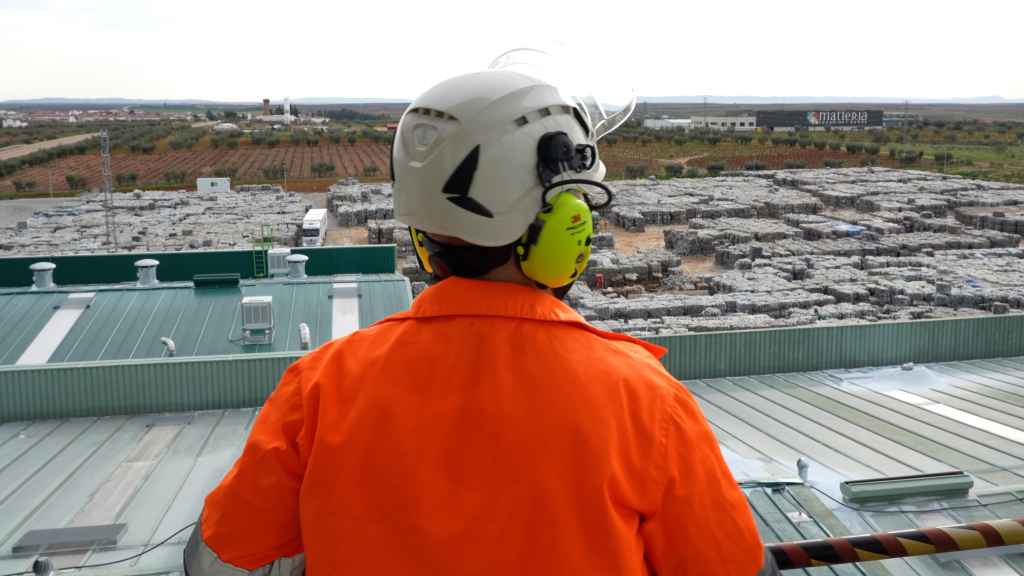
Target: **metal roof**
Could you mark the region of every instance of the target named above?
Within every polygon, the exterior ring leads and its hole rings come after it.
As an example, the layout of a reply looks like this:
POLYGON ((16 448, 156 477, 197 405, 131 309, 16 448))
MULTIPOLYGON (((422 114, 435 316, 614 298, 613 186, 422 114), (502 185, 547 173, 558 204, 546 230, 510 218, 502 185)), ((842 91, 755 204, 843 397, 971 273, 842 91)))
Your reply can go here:
MULTIPOLYGON (((913 366, 912 371, 899 368, 823 371, 687 381, 713 426, 729 465, 740 482, 794 479, 797 475, 796 460, 801 457, 810 460, 809 476, 813 486, 840 500, 839 481, 946 471, 960 468, 975 477, 975 492, 989 492, 980 499, 986 506, 938 512, 902 512, 894 505, 861 505, 890 512, 859 512, 846 508, 806 487, 750 488, 747 494, 766 542, 801 540, 925 526, 929 527, 988 519, 1024 516, 1024 437, 1024 357, 913 366)), ((810 570, 806 573, 919 575, 942 574, 1008 575, 1024 574, 1024 550, 996 558, 990 549, 984 556, 942 555, 810 570)), ((957 500, 916 500, 905 507, 910 510, 976 504, 974 498, 957 500)))
POLYGON ((131 285, 61 287, 54 291, 17 290, 0 293, 0 325, 13 328, 0 331, 0 365, 16 364, 37 338, 54 340, 52 353, 43 355, 49 363, 156 358, 167 356, 161 336, 174 340, 177 356, 200 356, 295 351, 301 350, 297 325, 304 322, 309 326, 312 348, 332 339, 332 293, 335 284, 355 283, 358 287, 358 327, 365 327, 388 315, 407 308, 412 300, 408 279, 396 274, 369 274, 309 278, 299 281, 278 280, 244 281, 235 286, 194 287, 192 283, 165 283, 153 288, 142 288, 131 285), (239 340, 241 328, 240 303, 243 296, 272 296, 275 332, 272 344, 243 345, 239 340), (89 306, 65 323, 51 321, 60 310, 67 308, 73 296, 93 294, 89 306))
MULTIPOLYGON (((765 542, 776 542, 1024 515, 1024 483, 1024 357, 917 365, 912 371, 894 368, 808 372, 698 380, 687 383, 710 420, 734 475, 743 483, 765 542), (811 460, 809 477, 814 487, 839 498, 839 480, 960 469, 976 477, 975 494, 985 506, 942 512, 859 512, 847 509, 805 486, 759 487, 755 483, 794 479, 799 456, 811 460)), ((28 568, 33 558, 11 558, 11 545, 30 529, 122 522, 129 527, 116 550, 64 556, 61 565, 108 561, 132 555, 197 518, 205 494, 220 480, 238 453, 257 410, 243 409, 156 415, 114 416, 0 424, 0 574, 28 568)), ((810 569, 805 574, 864 574, 900 576, 1024 574, 1024 554, 997 556, 945 555, 810 569)), ((186 533, 134 562, 93 572, 105 574, 146 574, 178 571, 186 533)), ((913 501, 911 508, 974 504, 973 500, 913 501)), ((872 509, 897 510, 885 503, 871 505, 872 509)))

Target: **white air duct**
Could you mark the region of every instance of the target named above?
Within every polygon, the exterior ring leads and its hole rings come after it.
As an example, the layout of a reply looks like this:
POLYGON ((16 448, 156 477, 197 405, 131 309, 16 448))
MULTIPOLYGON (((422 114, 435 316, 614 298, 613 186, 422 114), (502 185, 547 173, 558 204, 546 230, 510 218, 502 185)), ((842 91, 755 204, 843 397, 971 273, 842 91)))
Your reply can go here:
POLYGON ((168 356, 173 358, 176 354, 176 347, 175 343, 171 338, 167 337, 161 337, 160 340, 165 347, 168 356))
POLYGON ((286 257, 286 261, 288 264, 288 278, 292 280, 304 279, 307 277, 305 269, 306 264, 309 259, 307 256, 300 254, 292 254, 286 257))
POLYGON ((33 273, 33 283, 32 290, 46 290, 56 288, 53 278, 53 272, 56 266, 53 262, 36 262, 31 265, 30 269, 33 273))
POLYGON ((133 263, 137 270, 137 275, 138 279, 137 286, 144 287, 150 287, 158 285, 157 272, 158 261, 154 259, 142 259, 133 263))

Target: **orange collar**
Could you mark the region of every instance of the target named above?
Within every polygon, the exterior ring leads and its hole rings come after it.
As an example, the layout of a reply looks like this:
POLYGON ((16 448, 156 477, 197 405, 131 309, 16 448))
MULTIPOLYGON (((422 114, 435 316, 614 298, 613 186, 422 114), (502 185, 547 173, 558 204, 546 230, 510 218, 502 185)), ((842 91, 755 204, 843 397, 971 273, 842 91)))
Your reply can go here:
POLYGON ((460 316, 516 318, 544 322, 557 322, 575 325, 608 340, 628 341, 637 344, 659 359, 667 352, 665 348, 630 336, 600 330, 590 325, 573 309, 550 294, 534 288, 506 282, 476 280, 457 277, 450 277, 428 288, 415 299, 410 309, 391 316, 381 321, 460 316))

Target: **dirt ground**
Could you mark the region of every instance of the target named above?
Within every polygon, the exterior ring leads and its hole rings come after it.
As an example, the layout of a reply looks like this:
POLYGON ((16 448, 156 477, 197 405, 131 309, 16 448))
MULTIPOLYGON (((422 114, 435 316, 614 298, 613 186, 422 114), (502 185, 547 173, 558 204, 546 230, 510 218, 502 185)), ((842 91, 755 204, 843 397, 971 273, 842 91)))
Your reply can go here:
POLYGON ((686 166, 690 161, 697 160, 701 159, 707 156, 707 154, 697 154, 699 155, 694 155, 665 160, 659 160, 659 163, 665 165, 674 163, 686 166))
POLYGON ((368 243, 368 234, 365 226, 358 226, 346 228, 336 227, 329 227, 326 234, 326 245, 356 245, 368 243))
POLYGON ((22 144, 7 146, 0 149, 0 161, 11 159, 30 154, 34 152, 63 145, 72 144, 91 138, 97 135, 96 133, 71 136, 40 142, 29 144, 22 144))
MULTIPOLYGON (((664 247, 663 232, 664 226, 647 226, 644 232, 629 232, 617 226, 607 226, 600 231, 611 232, 615 237, 615 247, 616 251, 629 255, 635 254, 639 250, 664 247)), ((689 273, 717 272, 722 270, 715 261, 714 256, 687 256, 682 258, 684 269, 689 273)), ((681 226, 673 226, 675 230, 681 226)))
POLYGON ((0 201, 0 227, 10 227, 16 225, 17 222, 25 220, 32 216, 35 211, 47 209, 54 207, 67 200, 66 198, 33 198, 29 199, 19 199, 0 201))

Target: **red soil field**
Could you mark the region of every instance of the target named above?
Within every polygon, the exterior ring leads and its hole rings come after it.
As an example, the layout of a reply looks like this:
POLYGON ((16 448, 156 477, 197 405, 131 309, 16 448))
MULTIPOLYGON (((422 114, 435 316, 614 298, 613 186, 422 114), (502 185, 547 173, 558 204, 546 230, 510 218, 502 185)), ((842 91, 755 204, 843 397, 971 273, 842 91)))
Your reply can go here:
MULTIPOLYGON (((274 148, 246 146, 236 149, 172 150, 150 154, 133 154, 114 152, 111 157, 111 166, 115 188, 117 175, 133 172, 138 175, 137 187, 153 187, 162 184, 165 172, 185 172, 185 181, 179 187, 194 188, 197 176, 212 176, 216 169, 233 168, 237 170, 233 183, 258 183, 267 181, 262 172, 263 168, 286 163, 290 189, 294 180, 318 178, 311 171, 311 165, 321 162, 332 163, 335 167, 335 173, 329 181, 347 176, 362 177, 364 168, 372 163, 378 167, 378 176, 387 174, 390 149, 388 144, 359 141, 355 145, 323 143, 313 147, 301 145, 280 145, 274 148)), ((89 188, 100 186, 101 161, 98 153, 64 158, 19 171, 12 176, 0 181, 0 192, 14 192, 13 180, 32 181, 36 182, 35 195, 47 191, 52 168, 53 188, 55 192, 68 192, 65 176, 71 174, 85 177, 89 188)))

